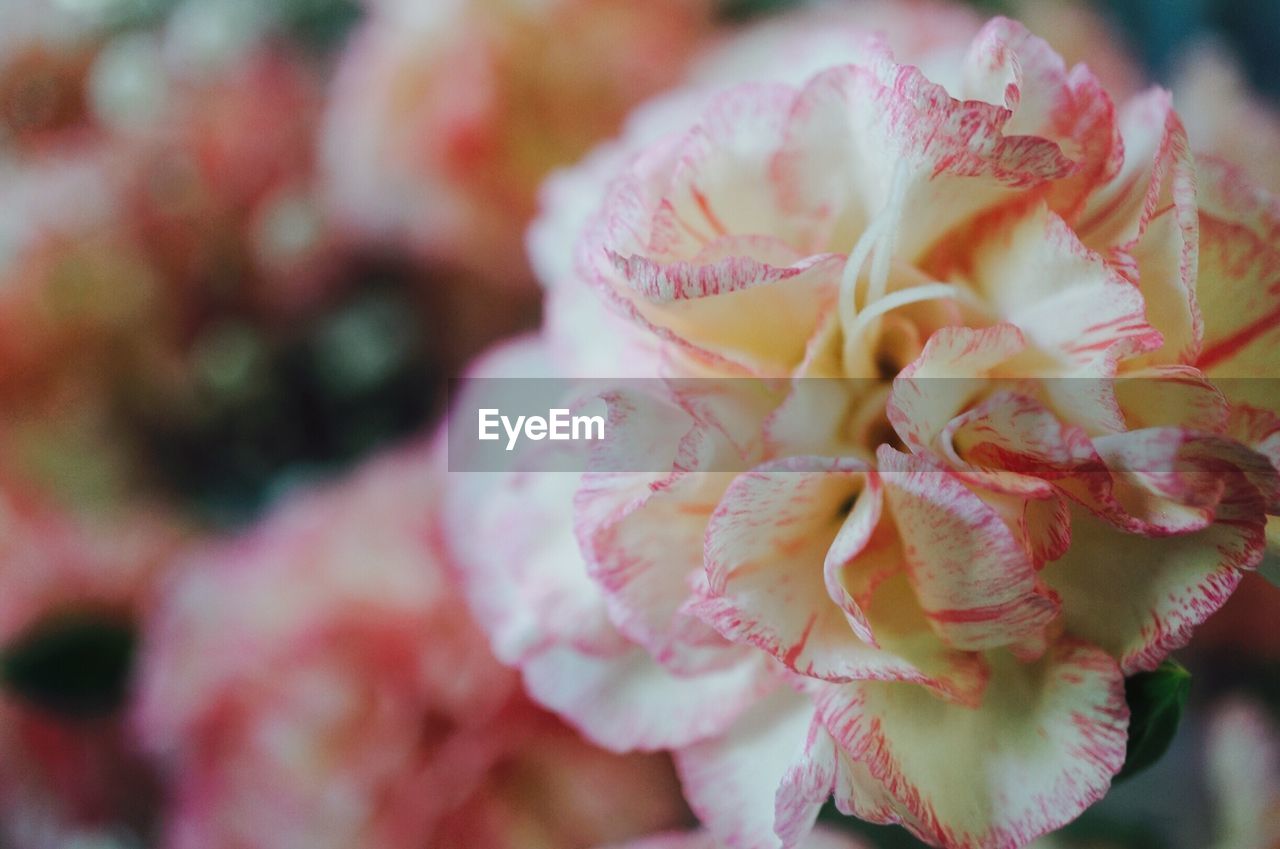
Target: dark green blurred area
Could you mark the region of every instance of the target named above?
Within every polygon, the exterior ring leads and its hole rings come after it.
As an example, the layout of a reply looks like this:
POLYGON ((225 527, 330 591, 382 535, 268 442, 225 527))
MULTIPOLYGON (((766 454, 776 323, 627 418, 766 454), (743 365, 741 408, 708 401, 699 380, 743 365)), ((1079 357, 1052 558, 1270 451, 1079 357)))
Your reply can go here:
POLYGON ((58 615, 39 622, 7 647, 0 661, 0 681, 5 691, 38 708, 60 717, 79 720, 108 715, 122 706, 126 698, 136 639, 134 625, 125 618, 106 610, 97 615, 82 611, 73 614, 58 615))
POLYGON ((194 374, 174 387, 145 386, 122 392, 121 418, 145 466, 155 470, 158 488, 185 502, 200 520, 226 527, 250 521, 289 488, 336 472, 382 446, 421 431, 439 410, 449 361, 442 305, 422 304, 431 289, 404 268, 372 266, 358 269, 342 295, 331 300, 318 312, 282 327, 264 328, 234 314, 218 317, 195 340, 189 363, 194 374))

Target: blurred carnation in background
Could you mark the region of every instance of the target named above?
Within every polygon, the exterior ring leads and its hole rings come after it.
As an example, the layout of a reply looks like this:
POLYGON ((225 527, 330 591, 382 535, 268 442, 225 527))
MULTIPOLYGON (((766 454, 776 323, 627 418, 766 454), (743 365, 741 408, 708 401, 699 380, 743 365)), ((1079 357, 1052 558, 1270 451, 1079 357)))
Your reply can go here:
MULTIPOLYGON (((753 51, 744 27, 800 11, 796 0, 19 0, 0 0, 0 849, 339 849, 589 849, 718 849, 687 808, 668 755, 606 753, 526 695, 520 674, 497 661, 441 542, 441 495, 452 485, 437 430, 452 379, 495 342, 540 326, 544 283, 569 273, 573 258, 545 247, 580 221, 530 223, 572 188, 553 176, 625 130, 644 126, 643 103, 680 83, 709 87, 771 62, 803 78, 816 57, 753 51)), ((921 53, 997 13, 1019 18, 1074 64, 1086 62, 1117 101, 1156 82, 1170 87, 1194 149, 1232 162, 1262 189, 1280 193, 1280 5, 1268 0, 1127 0, 1111 3, 1010 0, 950 4, 837 1, 921 53)), ((1271 849, 1280 845, 1280 590, 1251 574, 1178 656, 1194 681, 1184 721, 1168 753, 1040 848, 1271 849)), ((901 829, 860 824, 825 811, 808 848, 920 846, 901 829)), ((500 516, 482 527, 515 559, 534 547, 500 516)), ((562 291, 550 288, 547 322, 578 320, 562 291)), ((579 359, 582 372, 626 370, 628 352, 617 363, 579 359)), ((504 509, 534 512, 544 496, 535 489, 504 509)))

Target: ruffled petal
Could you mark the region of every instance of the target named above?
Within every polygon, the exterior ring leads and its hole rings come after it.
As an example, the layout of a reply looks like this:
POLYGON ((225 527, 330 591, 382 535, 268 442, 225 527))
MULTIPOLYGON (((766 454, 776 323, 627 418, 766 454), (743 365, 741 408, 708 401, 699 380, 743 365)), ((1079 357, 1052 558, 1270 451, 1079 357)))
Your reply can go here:
POLYGON ((1034 559, 997 512, 966 487, 953 471, 882 445, 877 457, 885 486, 886 499, 903 540, 908 575, 934 631, 950 645, 960 649, 979 650, 1015 644, 1034 637, 1056 616, 1060 605, 1038 582, 1034 559))
POLYGON ((1220 521, 1192 533, 1156 538, 1121 531, 1078 508, 1072 516, 1072 544, 1064 556, 1044 569, 1041 576, 1062 596, 1064 625, 1069 633, 1099 645, 1118 660, 1126 675, 1155 668, 1170 652, 1186 644, 1195 628, 1224 604, 1239 582, 1242 569, 1253 567, 1260 560, 1265 544, 1263 522, 1220 521))
POLYGON ((1104 794, 1124 760, 1128 715, 1120 669, 1102 650, 1083 644, 1065 641, 1055 644, 1040 661, 1026 665, 1006 656, 996 659, 989 688, 980 707, 965 707, 936 699, 922 688, 874 682, 827 686, 818 699, 819 714, 836 741, 841 759, 836 801, 841 810, 878 823, 900 822, 927 842, 952 849, 993 849, 1023 845, 1069 821, 1104 794))
POLYGON ((1032 346, 1070 364, 1088 363, 1101 352, 1123 344, 1131 350, 1159 347, 1161 337, 1147 321, 1143 295, 1097 254, 1085 247, 1065 221, 1041 203, 991 224, 990 235, 980 243, 972 257, 971 279, 975 288, 1000 319, 1019 328, 1032 346))
POLYGON ((1201 210, 1201 235, 1198 292, 1204 317, 1204 346, 1196 363, 1230 398, 1275 410, 1280 409, 1280 392, 1276 391, 1275 381, 1280 375, 1276 354, 1280 341, 1280 203, 1248 184, 1238 170, 1213 161, 1200 162, 1201 210))
POLYGON ((874 218, 887 210, 894 221, 911 223, 894 230, 895 253, 908 261, 919 257, 941 237, 985 209, 990 209, 1021 190, 1072 174, 1077 167, 1053 140, 1004 133, 1012 113, 1007 107, 977 100, 957 101, 941 86, 927 80, 918 67, 893 63, 886 48, 878 60, 869 56, 865 64, 836 67, 817 75, 800 93, 786 139, 775 163, 785 206, 796 214, 833 223, 832 243, 849 247, 874 218))
POLYGON ((913 630, 907 616, 916 607, 909 597, 890 606, 886 578, 904 567, 898 548, 871 550, 881 513, 880 483, 859 461, 801 457, 771 463, 735 479, 707 527, 706 548, 707 590, 693 610, 729 639, 760 648, 800 674, 837 681, 866 678, 915 681, 957 698, 973 698, 982 687, 983 670, 968 658, 913 630), (880 611, 891 606, 897 609, 883 616, 880 611))
POLYGON ((706 828, 724 845, 744 849, 781 849, 799 846, 812 827, 820 807, 831 795, 835 781, 835 755, 828 732, 815 722, 815 708, 808 697, 784 688, 746 712, 730 730, 720 737, 677 751, 676 762, 688 801, 706 828))
POLYGON ((751 658, 731 667, 697 675, 677 676, 660 667, 643 649, 635 648, 620 656, 602 657, 581 652, 569 646, 556 646, 527 659, 522 668, 526 689, 536 701, 561 715, 594 743, 613 752, 648 751, 677 748, 720 734, 773 685, 759 662, 751 658))
POLYGON ((1164 347, 1148 358, 1154 362, 1192 362, 1201 348, 1202 322, 1196 296, 1198 228, 1195 167, 1181 120, 1173 110, 1169 93, 1155 88, 1123 105, 1120 117, 1125 163, 1114 179, 1091 197, 1075 228, 1086 245, 1113 258, 1140 289, 1147 308, 1147 320, 1163 335, 1164 347))

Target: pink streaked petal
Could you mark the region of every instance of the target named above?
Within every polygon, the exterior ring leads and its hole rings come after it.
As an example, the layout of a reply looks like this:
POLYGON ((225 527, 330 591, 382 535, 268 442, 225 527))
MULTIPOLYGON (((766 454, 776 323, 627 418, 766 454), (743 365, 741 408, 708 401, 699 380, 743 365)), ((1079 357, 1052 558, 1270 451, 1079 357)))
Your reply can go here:
POLYGON ((1068 220, 1075 221, 1086 207, 1088 198, 1099 185, 1105 185, 1116 177, 1123 165, 1124 149, 1116 107, 1103 85, 1088 66, 1081 64, 1071 69, 1067 77, 1065 102, 1052 113, 1054 136, 1070 139, 1074 144, 1074 151, 1068 143, 1069 154, 1082 165, 1076 174, 1054 184, 1049 193, 1050 205, 1068 220))
POLYGON ((1137 283, 1146 302, 1148 320, 1164 337, 1164 347, 1149 359, 1160 363, 1193 362, 1200 349, 1203 326, 1196 295, 1198 228, 1195 169, 1183 124, 1173 109, 1169 92, 1155 88, 1124 104, 1119 115, 1126 163, 1112 181, 1091 198, 1076 226, 1086 244, 1098 251, 1109 252, 1137 283))
POLYGON ((894 216, 911 224, 894 235, 898 251, 907 259, 916 258, 950 230, 1024 189, 1072 174, 1077 168, 1052 140, 1003 134, 1010 110, 986 102, 954 100, 944 88, 927 80, 919 68, 882 58, 870 58, 866 65, 835 67, 818 75, 800 92, 787 137, 774 165, 786 207, 799 215, 835 221, 838 240, 851 239, 888 206, 895 169, 903 174, 902 206, 894 216))
MULTIPOLYGON (((1280 413, 1246 405, 1233 406, 1226 428, 1227 435, 1266 458, 1274 469, 1280 470, 1280 413)), ((1264 481, 1258 480, 1256 484, 1267 503, 1266 510, 1271 515, 1280 515, 1280 496, 1264 481)))
POLYGON ((800 674, 844 680, 856 677, 918 678, 921 674, 909 663, 870 644, 870 627, 863 613, 831 573, 857 556, 847 536, 832 567, 828 569, 829 553, 846 523, 845 503, 852 502, 859 517, 853 523, 865 522, 867 508, 857 511, 857 502, 879 501, 879 493, 866 485, 868 466, 857 461, 799 457, 770 464, 739 476, 729 487, 706 528, 705 554, 708 585, 705 598, 692 609, 729 639, 753 645, 771 654, 800 674), (832 598, 831 584, 839 591, 840 604, 832 598))
POLYGON ((704 580, 703 541, 706 524, 734 474, 701 469, 746 468, 746 459, 718 423, 722 418, 733 424, 760 419, 761 413, 743 406, 733 392, 696 393, 697 386, 678 384, 664 385, 664 396, 626 391, 606 392, 609 414, 606 439, 592 459, 604 468, 672 467, 669 472, 592 472, 585 475, 574 500, 577 536, 588 565, 588 573, 603 590, 612 620, 629 638, 646 647, 657 660, 672 671, 687 673, 708 670, 736 660, 742 650, 730 647, 719 634, 682 609, 704 580), (653 534, 652 528, 663 527, 663 534, 653 534))
POLYGON ((1069 821, 1104 794, 1124 760, 1128 715, 1120 669, 1103 651, 1083 643, 1059 641, 1036 663, 1024 664, 1007 657, 999 660, 981 707, 969 708, 939 701, 922 688, 867 682, 828 686, 818 698, 819 712, 842 754, 836 800, 841 809, 876 822, 899 822, 929 843, 953 849, 999 849, 1023 845, 1069 821))
POLYGON ((1135 430, 1154 427, 1175 426, 1211 433, 1224 431, 1230 408, 1222 392, 1197 369, 1183 365, 1167 365, 1127 370, 1115 384, 1116 397, 1129 429, 1135 430))
MULTIPOLYGON (((623 633, 648 649, 659 662, 676 671, 689 672, 713 668, 738 655, 717 632, 685 611, 702 568, 702 548, 707 520, 715 506, 715 498, 704 501, 694 493, 658 491, 613 520, 592 529, 582 529, 590 575, 599 583, 609 603, 611 618, 623 633), (655 526, 663 529, 659 535, 653 532, 655 526)), ((598 496, 598 490, 584 489, 578 496, 579 504, 598 496)), ((687 477, 673 486, 691 483, 687 477)), ((598 486, 599 480, 586 485, 598 486)))
POLYGON ((1050 484, 1042 479, 1013 473, 961 473, 961 478, 977 496, 999 513, 1023 544, 1038 569, 1048 562, 1058 558, 1070 543, 1070 513, 1068 500, 1050 484))
POLYGON ((942 328, 932 335, 918 358, 896 377, 886 411, 890 422, 907 447, 917 452, 931 451, 951 420, 961 412, 970 400, 989 385, 987 373, 1026 349, 1026 339, 1022 332, 1012 324, 1000 324, 989 328, 942 328))
POLYGON ((1126 675, 1155 668, 1170 652, 1186 644, 1195 628, 1224 604, 1239 582, 1242 569, 1251 568, 1261 559, 1265 542, 1262 522, 1221 521, 1195 532, 1156 538, 1121 531, 1079 508, 1073 511, 1072 544, 1063 557, 1045 568, 1041 576, 1062 596, 1065 628, 1069 634, 1094 642, 1117 659, 1126 675))
POLYGON ((1128 359, 1130 354, 1146 349, 1140 342, 1133 349, 1127 351, 1125 344, 1119 344, 1074 369, 1042 381, 1039 385, 1046 405, 1064 421, 1080 427, 1092 436, 1122 432, 1128 428, 1117 393, 1116 383, 1121 361, 1128 359))
POLYGON ((1205 323, 1204 347, 1196 364, 1233 398, 1271 409, 1280 407, 1273 382, 1280 371, 1275 353, 1280 342, 1280 248, 1276 247, 1280 231, 1280 200, 1250 185, 1241 171, 1213 160, 1203 160, 1198 174, 1202 191, 1199 295, 1205 323))
POLYGON ((979 650, 1019 643, 1041 631, 1058 614, 1058 603, 1038 583, 1034 559, 998 513, 965 486, 955 473, 921 458, 882 446, 877 454, 887 500, 903 542, 908 575, 935 633, 957 649, 979 650))
POLYGON ((681 747, 720 734, 757 700, 776 686, 760 662, 750 657, 731 667, 695 675, 677 676, 662 668, 639 647, 621 655, 607 658, 589 655, 564 646, 548 649, 526 660, 522 667, 526 689, 532 698, 563 717, 594 743, 612 751, 655 750, 681 747))
MULTIPOLYGON (((453 476, 446 493, 441 522, 444 539, 470 605, 498 657, 506 663, 517 663, 529 653, 551 644, 568 643, 590 652, 609 654, 625 650, 628 645, 609 622, 603 596, 588 575, 575 538, 570 505, 579 480, 573 474, 527 472, 513 469, 501 472, 469 472, 453 476)), ((488 354, 471 370, 472 378, 539 378, 552 373, 545 346, 539 341, 521 340, 501 346, 488 354)))
POLYGON ((878 492, 862 482, 864 467, 855 461, 811 457, 782 460, 740 476, 730 488, 708 527, 706 552, 708 583, 703 598, 690 609, 731 640, 761 648, 801 675, 835 680, 868 679, 911 681, 927 686, 948 698, 971 702, 979 698, 985 682, 985 667, 976 656, 948 649, 930 630, 906 584, 890 579, 903 571, 901 553, 891 532, 872 542, 867 524, 879 511, 878 492), (845 503, 856 496, 854 511, 845 519, 845 503), (856 548, 861 539, 867 539, 867 547, 856 548))
POLYGON ((835 755, 828 733, 815 722, 814 706, 807 696, 782 687, 767 699, 759 702, 722 736, 676 751, 676 762, 687 800, 704 825, 723 845, 742 849, 788 849, 798 846, 812 827, 820 806, 830 797, 835 781, 835 755))
POLYGON ((689 259, 720 238, 733 235, 775 237, 798 253, 810 253, 814 240, 780 209, 770 163, 784 136, 798 91, 784 84, 753 83, 727 89, 712 97, 695 127, 684 137, 678 150, 676 164, 652 225, 656 240, 648 247, 660 257, 689 259), (662 234, 671 234, 665 239, 657 239, 662 234))
POLYGON ((1102 256, 1086 248, 1066 222, 1041 203, 1012 213, 991 226, 992 235, 980 243, 972 259, 972 283, 1000 319, 1018 327, 1031 345, 1064 362, 1080 365, 1123 342, 1145 348, 1158 347, 1161 337, 1147 322, 1142 294, 1105 262, 1102 256))
POLYGON ((964 97, 976 97, 994 104, 1007 106, 1014 113, 1005 128, 1006 134, 1040 136, 1059 143, 1066 154, 1080 165, 1076 173, 1052 185, 1053 206, 1068 215, 1074 214, 1088 193, 1113 177, 1123 162, 1123 151, 1113 103, 1100 82, 1085 65, 1069 70, 1052 46, 1015 21, 995 17, 975 38, 964 61, 965 79, 964 97))
POLYGON ((1118 526, 1134 533, 1160 536, 1198 530, 1215 521, 1260 522, 1268 502, 1274 498, 1277 481, 1275 469, 1266 457, 1232 439, 1176 428, 1156 428, 1101 437, 1093 443, 1110 471, 1110 485, 1100 505, 1086 499, 1082 502, 1118 526))
POLYGON ((1052 478, 1083 464, 1101 465, 1099 459, 1087 435, 1080 428, 1065 424, 1038 400, 1014 391, 1003 390, 994 393, 952 421, 944 432, 942 442, 949 447, 957 458, 974 467, 1012 472, 1044 478, 1052 478))
POLYGON ((685 262, 661 264, 642 256, 614 257, 617 270, 644 299, 628 302, 635 316, 662 336, 715 359, 734 364, 750 373, 775 376, 790 374, 804 358, 808 342, 817 329, 820 319, 835 301, 835 285, 844 259, 833 255, 816 255, 785 267, 773 266, 747 256, 735 256, 699 267, 685 262))

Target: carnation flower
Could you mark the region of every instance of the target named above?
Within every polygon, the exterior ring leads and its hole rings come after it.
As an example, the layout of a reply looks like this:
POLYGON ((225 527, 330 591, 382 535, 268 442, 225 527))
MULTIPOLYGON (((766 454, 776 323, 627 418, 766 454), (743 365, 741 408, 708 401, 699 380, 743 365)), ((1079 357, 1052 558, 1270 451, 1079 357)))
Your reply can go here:
POLYGON ((667 762, 655 756, 621 757, 598 751, 521 697, 512 673, 497 663, 454 592, 438 551, 435 509, 442 485, 439 451, 415 446, 375 461, 342 484, 296 497, 246 536, 199 552, 180 565, 145 645, 137 728, 164 768, 172 791, 163 844, 172 847, 483 847, 586 846, 678 824, 683 810, 667 762), (607 812, 591 799, 599 792, 609 800, 607 812))
POLYGON ((377 0, 350 44, 339 68, 324 140, 335 203, 355 228, 407 242, 433 259, 475 271, 502 285, 524 285, 529 279, 519 238, 535 210, 535 189, 550 169, 576 160, 589 146, 614 132, 629 107, 674 82, 691 51, 711 32, 711 3, 704 0, 659 0, 637 4, 623 0, 556 0, 546 3, 451 0, 424 4, 406 0, 377 0))
POLYGON ((877 823, 901 823, 927 842, 948 847, 1019 847, 1071 820, 1105 793, 1126 755, 1125 676, 1154 668, 1221 604, 1264 553, 1266 519, 1277 503, 1275 373, 1274 201, 1224 165, 1195 162, 1168 93, 1156 88, 1117 104, 1087 66, 1068 68, 1047 43, 1005 18, 990 21, 970 39, 893 48, 889 36, 860 32, 855 14, 812 31, 782 23, 744 42, 755 56, 775 32, 778 56, 819 56, 821 68, 734 61, 634 116, 623 138, 552 181, 530 246, 550 292, 544 338, 509 347, 477 367, 477 376, 684 377, 653 391, 681 425, 664 445, 670 468, 642 475, 615 461, 654 435, 632 383, 605 392, 612 420, 604 464, 579 479, 520 470, 460 479, 449 514, 450 541, 468 569, 469 595, 501 658, 520 666, 531 694, 610 748, 675 748, 687 798, 715 839, 735 847, 798 846, 829 796, 842 811, 877 823))

